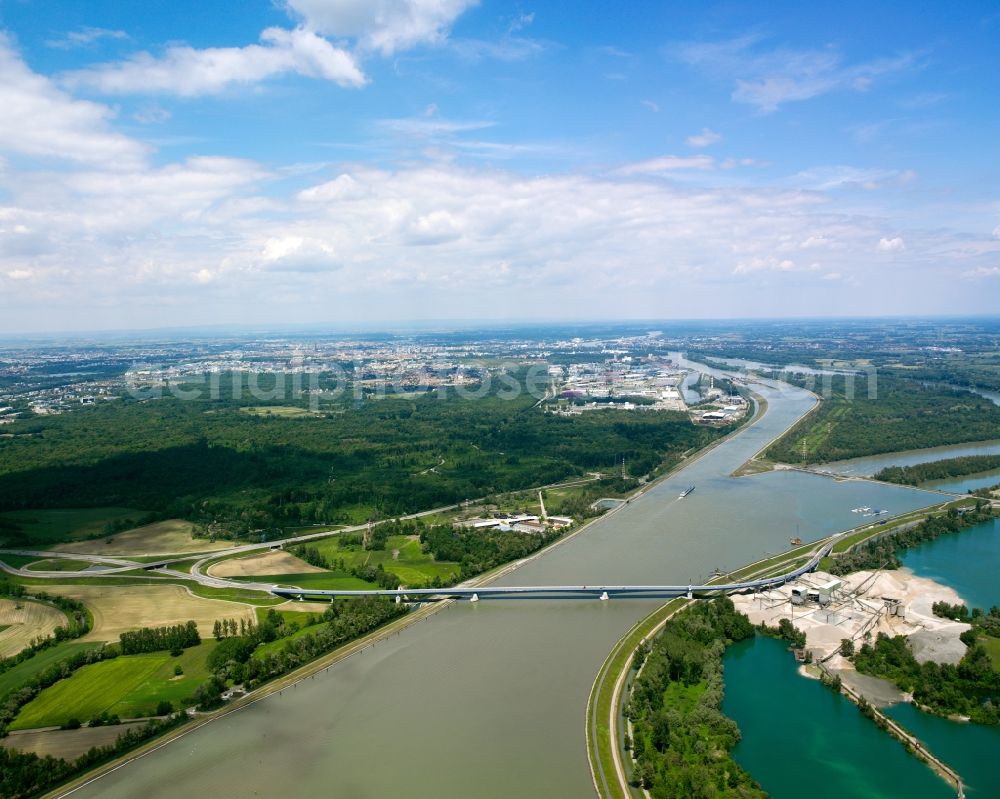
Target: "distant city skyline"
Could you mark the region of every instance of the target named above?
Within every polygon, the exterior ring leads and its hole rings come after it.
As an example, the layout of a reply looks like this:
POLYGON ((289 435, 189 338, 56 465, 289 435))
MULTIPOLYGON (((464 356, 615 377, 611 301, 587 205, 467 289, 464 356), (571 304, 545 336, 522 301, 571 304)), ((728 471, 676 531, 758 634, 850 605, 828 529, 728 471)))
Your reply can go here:
POLYGON ((239 4, 0 1, 0 333, 302 324, 346 329, 378 320, 488 322, 991 314, 1000 306, 1000 8, 990 2, 914 5, 905 2, 822 4, 503 3, 468 0, 249 0, 239 4))

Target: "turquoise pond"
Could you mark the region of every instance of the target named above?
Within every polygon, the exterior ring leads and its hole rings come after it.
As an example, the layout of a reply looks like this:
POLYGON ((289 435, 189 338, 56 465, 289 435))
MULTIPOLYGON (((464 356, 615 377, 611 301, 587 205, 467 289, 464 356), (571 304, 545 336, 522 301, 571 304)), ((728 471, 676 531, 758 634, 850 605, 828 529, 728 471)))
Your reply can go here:
POLYGON ((800 799, 805 796, 815 799, 899 799, 935 799, 955 796, 949 785, 922 763, 907 753, 898 741, 879 730, 872 721, 864 717, 852 703, 815 680, 797 676, 797 664, 783 641, 762 637, 732 645, 724 657, 726 691, 722 711, 737 722, 743 737, 732 753, 737 762, 755 778, 773 799, 800 799))
MULTIPOLYGON (((815 681, 798 677, 795 662, 782 642, 760 638, 731 646, 725 657, 726 695, 723 710, 738 723, 744 737, 732 754, 774 799, 792 799, 804 795, 815 797, 905 797, 912 799, 955 796, 949 785, 904 750, 896 740, 881 732, 849 702, 815 681)), ((1000 562, 1000 519, 900 552, 903 563, 917 574, 953 587, 970 606, 988 607, 1000 603, 1000 585, 996 579, 1000 562)), ((963 777, 969 797, 1000 797, 1000 772, 992 758, 1000 754, 1000 729, 956 722, 921 712, 910 704, 901 704, 888 709, 886 713, 902 724, 963 777)))
POLYGON ((970 607, 989 607, 1000 602, 1000 583, 997 578, 1000 565, 1000 519, 995 519, 953 535, 947 535, 900 553, 902 564, 918 575, 954 588, 970 607))

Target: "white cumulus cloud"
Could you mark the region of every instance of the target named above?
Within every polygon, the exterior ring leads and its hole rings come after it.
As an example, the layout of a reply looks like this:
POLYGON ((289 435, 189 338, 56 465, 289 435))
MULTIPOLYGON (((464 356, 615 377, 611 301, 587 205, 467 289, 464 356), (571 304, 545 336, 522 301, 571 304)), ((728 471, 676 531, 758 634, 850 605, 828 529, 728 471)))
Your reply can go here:
POLYGON ((452 24, 464 11, 477 4, 477 0, 286 0, 286 8, 300 16, 309 29, 327 35, 356 39, 362 49, 375 51, 388 55, 422 44, 439 44, 446 38, 452 24))
POLYGON ((0 117, 0 148, 32 156, 54 157, 71 161, 126 166, 135 164, 144 158, 148 148, 134 140, 113 131, 109 124, 114 114, 106 106, 73 98, 45 77, 31 71, 25 64, 8 36, 0 32, 0 117))
POLYGON ((67 86, 93 88, 107 94, 162 93, 190 96, 216 94, 235 84, 250 84, 283 74, 292 73, 333 82, 345 87, 359 87, 367 82, 353 54, 311 31, 300 28, 289 30, 275 27, 263 30, 260 43, 246 46, 197 49, 187 46, 171 46, 159 58, 147 52, 139 53, 124 61, 104 64, 67 73, 62 79, 67 86))
POLYGON ((884 237, 879 240, 877 247, 878 251, 883 252, 895 252, 904 250, 906 246, 904 240, 900 237, 888 238, 884 237))

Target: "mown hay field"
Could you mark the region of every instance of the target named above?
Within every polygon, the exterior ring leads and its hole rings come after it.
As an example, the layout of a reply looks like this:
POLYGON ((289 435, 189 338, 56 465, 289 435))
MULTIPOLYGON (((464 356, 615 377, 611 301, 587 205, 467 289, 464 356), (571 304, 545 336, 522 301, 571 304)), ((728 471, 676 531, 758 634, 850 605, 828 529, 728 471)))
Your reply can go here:
POLYGON ((0 657, 10 657, 28 646, 32 639, 51 635, 56 627, 65 625, 68 620, 63 612, 46 604, 25 599, 0 599, 0 628, 7 628, 0 631, 0 657))
POLYGON ((76 542, 59 546, 58 550, 64 552, 97 555, 131 555, 135 556, 182 553, 205 552, 224 549, 231 545, 230 542, 196 538, 192 534, 193 526, 191 522, 178 519, 170 519, 120 532, 108 537, 76 542))
POLYGON ((223 578, 268 575, 297 574, 323 571, 322 569, 312 566, 299 558, 283 550, 275 550, 260 554, 255 554, 243 557, 224 560, 210 566, 207 572, 210 576, 223 578))
POLYGON ((211 637, 214 621, 224 618, 254 620, 254 608, 241 603, 198 597, 191 594, 183 586, 170 584, 121 586, 64 584, 51 586, 51 592, 83 601, 93 614, 94 627, 82 641, 117 641, 121 632, 146 627, 157 627, 184 623, 193 619, 197 624, 202 638, 211 637))

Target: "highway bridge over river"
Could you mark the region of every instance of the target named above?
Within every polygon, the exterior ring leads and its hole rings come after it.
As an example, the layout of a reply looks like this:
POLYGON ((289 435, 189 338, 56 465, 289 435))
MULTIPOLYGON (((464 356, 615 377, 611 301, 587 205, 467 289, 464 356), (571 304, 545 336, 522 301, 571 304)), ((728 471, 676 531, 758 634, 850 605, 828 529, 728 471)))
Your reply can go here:
POLYGON ((347 597, 374 596, 395 598, 398 602, 428 599, 461 598, 477 601, 486 598, 528 598, 543 599, 593 597, 605 600, 615 597, 636 598, 669 598, 683 596, 694 598, 700 595, 764 590, 780 586, 816 569, 821 560, 831 552, 834 543, 828 543, 815 552, 808 562, 791 571, 778 575, 740 582, 693 585, 583 585, 497 586, 409 589, 408 588, 355 590, 343 589, 309 589, 273 586, 268 589, 275 595, 296 599, 323 597, 347 597))

